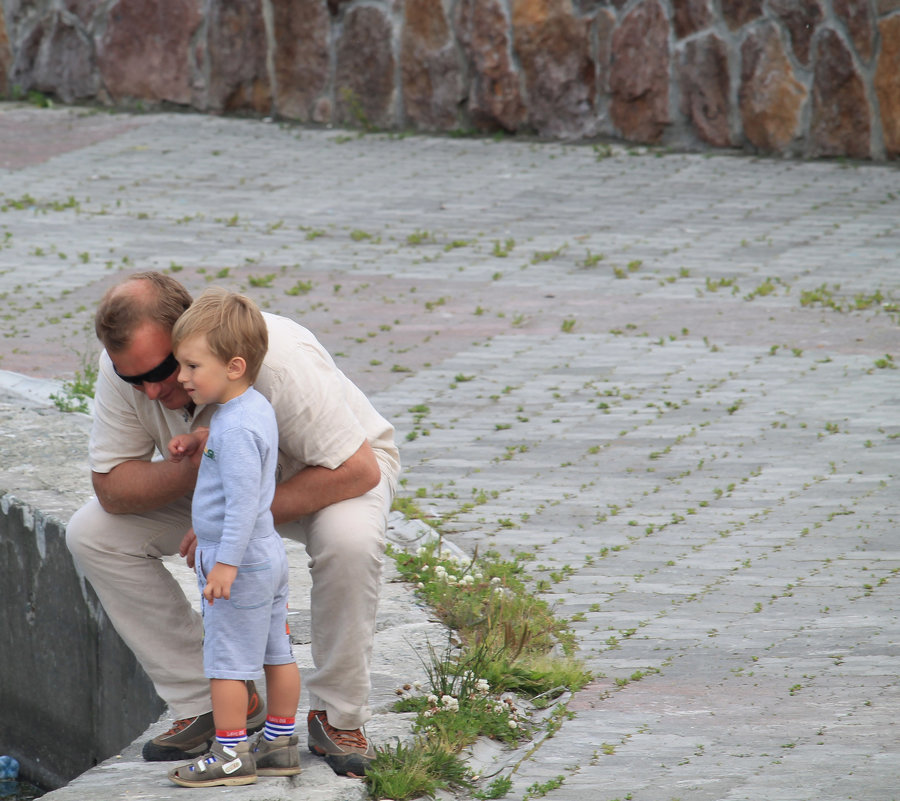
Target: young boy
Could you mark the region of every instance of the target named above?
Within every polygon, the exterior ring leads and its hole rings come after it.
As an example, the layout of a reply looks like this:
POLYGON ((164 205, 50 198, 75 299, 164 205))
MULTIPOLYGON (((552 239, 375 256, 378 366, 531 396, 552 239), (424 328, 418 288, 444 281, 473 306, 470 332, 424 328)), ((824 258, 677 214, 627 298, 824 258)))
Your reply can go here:
POLYGON ((176 322, 172 333, 173 351, 180 366, 177 378, 196 405, 218 404, 208 428, 172 438, 168 454, 175 462, 187 457, 200 464, 192 505, 192 521, 198 544, 195 556, 204 622, 203 665, 210 685, 216 736, 209 753, 170 771, 168 777, 177 784, 190 787, 251 784, 261 775, 293 776, 300 773, 298 739, 293 730, 300 692, 300 677, 287 631, 288 569, 284 543, 274 529, 270 506, 274 494, 279 436, 274 412, 268 401, 252 387, 268 347, 267 327, 258 308, 246 297, 214 288, 201 295, 176 322), (264 730, 250 743, 247 739, 247 692, 245 680, 262 678, 266 677, 268 713, 264 730))

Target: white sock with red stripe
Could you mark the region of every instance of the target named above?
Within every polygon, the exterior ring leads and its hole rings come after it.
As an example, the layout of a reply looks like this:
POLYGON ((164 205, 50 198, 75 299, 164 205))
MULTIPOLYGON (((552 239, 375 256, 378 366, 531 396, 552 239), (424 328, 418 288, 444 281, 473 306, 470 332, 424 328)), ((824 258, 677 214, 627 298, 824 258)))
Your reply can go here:
POLYGON ((245 727, 244 729, 232 730, 220 730, 216 729, 216 740, 223 745, 231 747, 235 745, 239 742, 247 740, 247 732, 245 727))

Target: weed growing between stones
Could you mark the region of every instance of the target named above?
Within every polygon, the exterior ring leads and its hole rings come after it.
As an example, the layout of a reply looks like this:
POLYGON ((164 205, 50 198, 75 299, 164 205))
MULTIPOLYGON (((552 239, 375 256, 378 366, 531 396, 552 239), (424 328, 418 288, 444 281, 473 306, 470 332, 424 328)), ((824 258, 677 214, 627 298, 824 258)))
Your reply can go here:
POLYGON ((81 369, 76 371, 73 379, 64 382, 60 391, 50 395, 50 399, 59 410, 69 413, 74 412, 89 413, 88 399, 94 397, 95 386, 98 372, 98 367, 96 363, 83 356, 81 369))
MULTIPOLYGON (((555 618, 549 605, 528 592, 523 566, 517 561, 503 561, 494 553, 465 560, 441 550, 439 543, 421 547, 415 554, 390 551, 403 578, 415 584, 417 592, 451 630, 447 647, 441 654, 430 646, 425 665, 429 687, 407 685, 398 691, 397 711, 417 713, 412 727, 417 736, 411 745, 381 748, 365 779, 373 798, 411 799, 443 789, 464 788, 475 791, 477 778, 469 775, 460 756, 461 750, 483 736, 514 746, 530 737, 533 727, 519 705, 542 709, 565 692, 580 689, 593 678, 574 655, 574 636, 566 622, 555 618)), ((475 792, 476 798, 500 798, 512 787, 509 777, 498 777, 482 791, 475 792)))

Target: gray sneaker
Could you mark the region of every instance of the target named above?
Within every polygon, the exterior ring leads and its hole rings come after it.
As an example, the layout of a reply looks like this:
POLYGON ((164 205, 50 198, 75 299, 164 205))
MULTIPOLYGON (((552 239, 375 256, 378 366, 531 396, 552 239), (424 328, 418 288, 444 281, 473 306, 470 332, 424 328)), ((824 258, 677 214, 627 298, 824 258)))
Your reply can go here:
MULTIPOLYGON (((189 759, 206 752, 215 735, 215 728, 212 711, 192 718, 177 720, 169 730, 146 742, 143 747, 142 756, 147 761, 169 761, 189 759)), ((247 681, 248 695, 247 727, 248 733, 256 732, 264 726, 266 717, 265 705, 253 681, 247 681)))
POLYGON ((310 751, 323 757, 336 774, 360 778, 364 777, 368 765, 375 757, 374 745, 365 736, 363 729, 343 730, 334 728, 328 721, 326 712, 322 710, 310 710, 308 717, 308 746, 310 751))
POLYGON ((292 776, 301 773, 297 735, 280 736, 273 740, 267 740, 261 731, 252 742, 250 750, 254 757, 258 776, 292 776))
POLYGON ((251 784, 257 781, 256 765, 248 741, 243 741, 231 746, 225 746, 215 740, 209 752, 189 763, 172 769, 168 774, 168 778, 177 785, 191 787, 234 786, 251 784))

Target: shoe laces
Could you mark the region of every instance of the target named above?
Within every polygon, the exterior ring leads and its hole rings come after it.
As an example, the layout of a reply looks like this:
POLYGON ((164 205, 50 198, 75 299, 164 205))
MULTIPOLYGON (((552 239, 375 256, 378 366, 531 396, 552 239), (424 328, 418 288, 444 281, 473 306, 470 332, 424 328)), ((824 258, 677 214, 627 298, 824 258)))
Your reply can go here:
POLYGON ((179 733, 193 723, 196 719, 196 717, 181 719, 175 721, 172 726, 163 736, 167 736, 174 735, 179 733))
POLYGON ((343 747, 366 750, 369 745, 361 729, 345 730, 335 728, 328 722, 325 710, 318 710, 313 713, 321 722, 326 733, 331 740, 337 744, 343 747))

